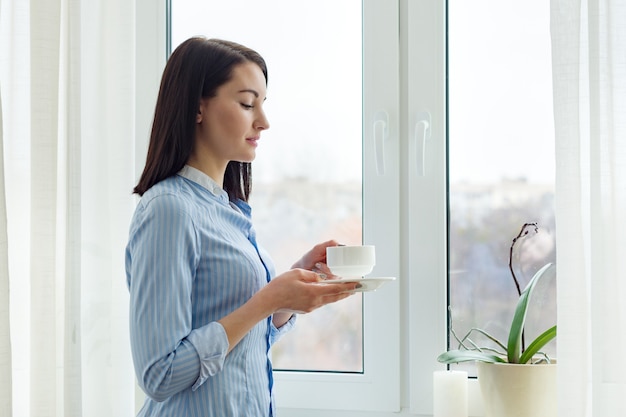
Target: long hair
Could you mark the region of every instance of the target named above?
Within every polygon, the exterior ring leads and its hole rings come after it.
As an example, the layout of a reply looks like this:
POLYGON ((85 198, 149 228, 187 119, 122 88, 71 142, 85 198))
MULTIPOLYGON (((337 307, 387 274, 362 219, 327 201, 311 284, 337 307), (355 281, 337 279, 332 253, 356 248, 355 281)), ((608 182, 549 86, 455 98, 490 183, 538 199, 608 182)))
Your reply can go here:
MULTIPOLYGON (((234 67, 247 61, 253 62, 261 68, 267 84, 267 69, 264 59, 254 50, 233 42, 217 39, 207 39, 203 37, 193 37, 180 44, 169 58, 163 73, 155 110, 145 167, 138 183, 134 188, 133 192, 142 195, 155 184, 177 173, 187 162, 193 148, 196 117, 201 99, 214 97, 218 88, 230 80, 234 67)), ((223 186, 230 200, 240 199, 247 201, 251 191, 251 164, 247 162, 230 161, 226 169, 223 186)))

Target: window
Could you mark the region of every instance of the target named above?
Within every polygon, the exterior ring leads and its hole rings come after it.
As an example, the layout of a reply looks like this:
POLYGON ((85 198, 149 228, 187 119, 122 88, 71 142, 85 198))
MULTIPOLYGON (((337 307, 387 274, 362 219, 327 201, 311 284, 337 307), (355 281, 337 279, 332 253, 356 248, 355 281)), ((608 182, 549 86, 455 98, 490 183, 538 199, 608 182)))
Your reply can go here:
MULTIPOLYGON (((462 338, 471 328, 480 327, 505 343, 518 296, 508 266, 510 243, 525 222, 538 222, 539 233, 521 240, 516 244, 513 265, 522 289, 538 269, 546 263, 555 261, 554 174, 554 134, 552 104, 552 84, 549 4, 540 0, 519 3, 513 0, 496 2, 449 0, 448 61, 449 65, 449 295, 453 330, 462 338)), ((556 323, 556 282, 552 280, 547 288, 535 292, 526 325, 527 340, 531 340, 556 323)), ((498 347, 474 332, 472 340, 482 346, 498 347)), ((556 352, 554 341, 545 350, 552 358, 556 352)), ((450 341, 452 348, 459 346, 451 333, 450 341)), ((473 366, 468 367, 471 374, 476 375, 473 366)))
MULTIPOLYGON (((457 255, 447 253, 459 243, 455 229, 460 215, 467 211, 457 204, 462 195, 456 178, 470 179, 486 162, 475 162, 465 172, 460 157, 471 154, 473 148, 463 151, 463 144, 478 144, 488 132, 496 128, 498 120, 489 106, 478 100, 488 96, 486 87, 479 96, 471 94, 470 110, 481 110, 470 117, 460 87, 472 86, 485 69, 474 67, 471 72, 452 49, 489 28, 499 33, 488 38, 508 39, 503 30, 512 28, 518 39, 525 39, 522 30, 545 27, 545 22, 535 25, 529 15, 524 29, 514 25, 519 19, 506 20, 498 14, 522 6, 508 2, 487 7, 481 1, 469 10, 459 1, 365 0, 361 2, 362 52, 362 108, 359 114, 361 135, 361 188, 362 242, 376 244, 378 264, 373 274, 397 276, 397 281, 362 297, 363 360, 361 372, 276 372, 277 403, 292 416, 347 416, 355 414, 333 410, 382 410, 377 415, 391 416, 402 407, 401 415, 432 414, 432 370, 444 368, 435 359, 448 345, 447 315, 448 267, 457 272, 457 255), (473 22, 469 29, 461 19, 473 22), (450 42, 450 55, 445 51, 450 42)), ((165 3, 157 7, 151 2, 138 2, 138 19, 145 21, 138 38, 138 136, 146 137, 159 78, 165 61, 165 3)), ((252 28, 260 33, 296 20, 301 30, 288 32, 283 28, 282 37, 296 38, 300 32, 315 36, 326 30, 326 15, 334 13, 334 9, 325 9, 325 17, 315 20, 313 11, 293 13, 292 7, 323 7, 321 2, 263 2, 264 9, 257 10, 252 28)), ((542 124, 549 119, 550 105, 538 91, 531 106, 514 120, 516 128, 501 140, 508 145, 498 156, 515 153, 524 159, 548 155, 551 137, 548 127, 540 133, 545 140, 527 152, 513 152, 511 140, 532 122, 542 124)), ((296 104, 283 102, 274 90, 274 78, 286 78, 280 73, 282 65, 290 65, 289 49, 275 59, 262 45, 239 38, 259 50, 270 62, 269 100, 266 105, 273 125, 265 137, 280 130, 278 113, 295 110, 296 104)), ((252 10, 239 2, 206 1, 219 8, 222 3, 235 3, 240 8, 230 14, 240 22, 232 26, 237 30, 252 10)), ((526 58, 522 67, 525 77, 545 76, 547 68, 531 65, 534 59, 526 58)), ((483 58, 496 59, 495 64, 504 65, 508 50, 492 47, 483 58)), ((453 305, 465 299, 454 295, 460 274, 451 274, 449 288, 453 305)), ((546 5, 534 3, 514 12, 518 16, 527 9, 547 16, 546 5)), ((543 219, 529 219, 521 212, 522 221, 538 220, 542 229, 550 230, 550 214, 543 219)), ((550 91, 549 85, 529 81, 524 85, 543 91, 550 91)), ((470 381, 470 399, 480 398, 476 381, 470 381)), ((529 51, 545 56, 549 41, 529 51)), ((520 68, 516 62, 508 62, 500 74, 520 68)), ((516 180, 524 173, 496 173, 516 180)), ((470 414, 479 415, 480 405, 471 403, 470 414)), ((512 235, 498 231, 506 246, 512 235)), ((273 145, 268 138, 260 157, 273 145)), ((510 109, 509 102, 500 102, 500 109, 510 109)), ((522 138, 541 135, 536 132, 524 134, 522 138)), ((267 168, 255 167, 255 176, 267 168)), ((517 94, 509 94, 503 99, 518 98, 517 94)), ((145 155, 144 149, 137 149, 137 155, 145 155)), ((528 162, 523 168, 533 167, 534 162, 528 162)), ((317 120, 325 127, 328 120, 317 120)), ((286 150, 291 143, 280 143, 286 150)))
MULTIPOLYGON (((315 244, 333 238, 345 244, 362 244, 362 155, 361 4, 359 0, 337 2, 330 0, 306 3, 283 0, 270 3, 253 0, 235 2, 179 1, 173 0, 171 21, 172 49, 186 39, 197 34, 237 41, 260 52, 267 62, 269 74, 268 99, 264 106, 272 128, 263 133, 253 170, 254 183, 251 201, 259 241, 271 255, 279 272, 288 270, 297 259, 315 244), (307 15, 307 19, 269 19, 263 31, 258 30, 258 15, 295 16, 307 15), (326 30, 316 30, 321 21, 326 30)), ((276 370, 363 372, 362 296, 358 295, 339 303, 329 305, 310 314, 300 316, 298 326, 273 347, 273 362, 276 370)))
MULTIPOLYGON (((397 25, 397 5, 389 2, 333 1, 308 2, 276 1, 270 3, 251 0, 238 2, 172 0, 170 4, 172 49, 189 36, 200 35, 228 39, 250 46, 264 55, 269 67, 268 100, 264 106, 272 128, 263 134, 254 168, 254 184, 251 200, 259 240, 275 259, 278 271, 284 271, 315 243, 332 238, 347 244, 377 244, 377 264, 371 276, 399 276, 398 195, 398 150, 397 25), (384 35, 374 33, 373 26, 385 28, 384 35), (389 83, 380 83, 375 75, 384 76, 389 83), (383 54, 392 58, 388 61, 377 59, 383 54), (374 124, 378 129, 374 138, 374 124)), ((399 410, 399 325, 398 284, 390 283, 375 293, 359 295, 298 318, 298 326, 273 348, 278 406, 305 408, 399 410), (321 404, 317 396, 301 396, 313 389, 326 400, 321 404)))

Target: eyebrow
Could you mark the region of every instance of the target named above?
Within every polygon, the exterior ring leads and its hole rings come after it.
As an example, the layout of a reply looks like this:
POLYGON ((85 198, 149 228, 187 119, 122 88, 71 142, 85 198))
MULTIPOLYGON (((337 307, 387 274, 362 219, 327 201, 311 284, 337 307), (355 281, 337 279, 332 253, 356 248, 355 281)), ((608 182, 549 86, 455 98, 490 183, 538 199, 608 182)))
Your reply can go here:
MULTIPOLYGON (((238 93, 249 93, 253 94, 256 98, 259 98, 259 94, 256 90, 252 89, 241 89, 243 90, 239 90, 238 93)), ((264 97, 263 100, 264 101, 268 98, 266 97, 264 97)))
POLYGON ((251 93, 257 98, 259 97, 259 93, 256 90, 252 89, 244 89, 237 92, 242 93, 251 93))

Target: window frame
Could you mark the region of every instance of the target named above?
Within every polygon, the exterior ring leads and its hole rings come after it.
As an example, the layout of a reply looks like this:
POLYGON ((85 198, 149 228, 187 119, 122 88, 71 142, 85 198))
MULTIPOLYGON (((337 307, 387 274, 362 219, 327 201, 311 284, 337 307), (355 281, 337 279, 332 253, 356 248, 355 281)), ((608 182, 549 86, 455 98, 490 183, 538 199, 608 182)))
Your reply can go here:
POLYGON ((409 355, 409 410, 415 414, 431 414, 433 406, 433 372, 448 368, 436 361, 437 356, 447 349, 447 304, 448 300, 447 275, 447 155, 446 30, 446 2, 403 0, 402 5, 401 37, 405 40, 402 53, 405 60, 402 69, 404 119, 404 137, 408 139, 403 144, 402 178, 407 200, 403 217, 403 243, 406 275, 411 277, 405 300, 409 318, 408 331, 408 347, 420 346, 419 350, 411 347, 409 355), (417 143, 418 127, 419 122, 426 122, 428 126, 424 134, 423 155, 418 155, 417 143), (418 172, 418 164, 422 164, 422 172, 418 172), (424 343, 425 334, 431 343, 424 343), (429 320, 419 320, 426 316, 429 320))
POLYGON ((363 237, 363 244, 376 244, 377 263, 370 276, 394 276, 398 279, 375 292, 363 294, 363 372, 358 374, 323 373, 275 371, 275 391, 279 408, 288 409, 302 408, 313 409, 377 411, 397 412, 401 410, 400 391, 400 315, 399 300, 400 290, 399 249, 399 172, 395 168, 399 161, 399 83, 398 75, 399 49, 397 39, 398 7, 387 0, 364 0, 363 5, 363 237), (386 120, 387 133, 383 135, 379 125, 378 135, 382 137, 382 154, 380 147, 377 154, 374 133, 374 122, 386 120), (384 166, 375 167, 377 156, 384 166), (316 395, 301 395, 312 392, 316 395), (386 83, 378 82, 382 77, 386 83), (385 222, 377 221, 383 217, 385 222), (382 55, 388 59, 381 60, 382 55))
MULTIPOLYGON (((448 164, 447 48, 447 1, 431 0, 420 1, 400 0, 402 58, 401 73, 403 120, 403 137, 408 139, 403 142, 401 168, 402 188, 406 196, 402 221, 403 273, 410 278, 408 289, 403 290, 405 311, 408 316, 407 335, 409 376, 408 409, 411 414, 433 415, 433 372, 450 368, 436 361, 437 356, 448 349, 448 234, 449 214, 447 174, 448 164), (424 140, 423 154, 419 154, 416 142, 417 124, 425 120, 428 125, 424 140), (421 173, 417 173, 417 167, 422 167, 421 173), (426 335, 429 343, 423 343, 426 335)), ((480 389, 476 378, 468 378, 468 415, 481 417, 484 411, 480 389)))

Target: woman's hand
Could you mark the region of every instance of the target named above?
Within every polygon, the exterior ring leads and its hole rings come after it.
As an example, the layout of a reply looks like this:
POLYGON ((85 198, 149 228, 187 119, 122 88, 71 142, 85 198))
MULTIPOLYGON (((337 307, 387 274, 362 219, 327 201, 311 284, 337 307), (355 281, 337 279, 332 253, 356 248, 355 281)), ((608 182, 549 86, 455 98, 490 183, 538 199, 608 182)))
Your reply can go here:
POLYGON ((293 265, 292 268, 299 268, 313 271, 323 275, 324 278, 332 275, 326 265, 326 248, 330 246, 336 246, 340 244, 334 240, 328 240, 328 241, 317 244, 312 249, 302 256, 302 258, 293 265))
POLYGON ((276 327, 283 325, 293 313, 307 313, 327 304, 341 300, 353 294, 358 284, 354 283, 326 283, 317 273, 302 269, 292 269, 274 278, 243 305, 233 312, 219 320, 226 332, 229 344, 229 352, 236 345, 255 324, 273 314, 273 322, 276 327))
POLYGON ((275 277, 241 307, 219 320, 226 331, 229 343, 229 352, 257 322, 273 314, 273 324, 277 327, 283 326, 294 313, 308 313, 320 307, 343 299, 353 294, 358 284, 354 283, 329 283, 325 281, 331 274, 326 265, 326 248, 330 246, 337 246, 338 242, 330 240, 316 245, 294 264, 293 269, 275 277))
POLYGON ((277 276, 259 292, 265 292, 272 302, 274 313, 308 313, 320 307, 343 299, 353 294, 357 286, 357 283, 330 283, 324 280, 316 273, 311 271, 300 269, 293 269, 277 276))

